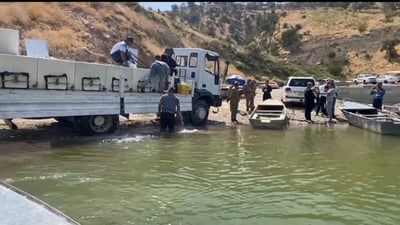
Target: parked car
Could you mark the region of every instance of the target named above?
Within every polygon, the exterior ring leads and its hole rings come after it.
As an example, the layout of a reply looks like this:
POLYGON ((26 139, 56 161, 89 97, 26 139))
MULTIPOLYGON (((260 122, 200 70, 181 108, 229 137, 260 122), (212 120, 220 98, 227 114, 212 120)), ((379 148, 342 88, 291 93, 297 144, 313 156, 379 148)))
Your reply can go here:
POLYGON ((353 83, 357 84, 361 83, 366 84, 370 83, 375 84, 376 82, 376 80, 377 74, 359 74, 357 78, 353 80, 353 83))
POLYGON ((398 82, 398 78, 392 75, 386 74, 385 75, 379 76, 376 78, 376 82, 389 83, 390 83, 394 84, 398 82))
POLYGON ((289 77, 287 82, 283 89, 282 95, 282 99, 281 99, 284 104, 291 103, 303 103, 304 101, 304 92, 307 86, 308 81, 309 82, 313 83, 314 86, 315 84, 315 79, 312 77, 289 77))
POLYGON ((384 74, 389 75, 396 77, 397 78, 397 82, 400 82, 400 71, 389 71, 384 74))
POLYGON ((333 80, 336 85, 340 83, 341 81, 335 79, 329 78, 325 78, 327 79, 322 79, 326 82, 330 81, 328 80, 333 80))

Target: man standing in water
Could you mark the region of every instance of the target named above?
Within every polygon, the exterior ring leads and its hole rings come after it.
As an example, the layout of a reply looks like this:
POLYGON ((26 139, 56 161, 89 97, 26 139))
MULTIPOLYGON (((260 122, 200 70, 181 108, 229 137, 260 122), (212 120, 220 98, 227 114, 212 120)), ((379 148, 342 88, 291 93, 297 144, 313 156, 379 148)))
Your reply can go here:
POLYGON ((371 89, 370 94, 371 95, 373 95, 373 101, 372 106, 376 108, 382 110, 383 98, 385 94, 386 90, 382 87, 382 83, 380 81, 376 86, 371 89))
POLYGON ((179 100, 175 95, 175 89, 174 87, 170 87, 167 94, 162 95, 159 103, 157 116, 159 116, 160 120, 161 132, 165 132, 167 127, 168 127, 170 133, 174 132, 175 118, 175 113, 180 120, 182 120, 182 116, 180 110, 180 104, 179 100))
POLYGON ((239 87, 239 83, 236 81, 235 81, 233 86, 230 90, 228 95, 227 102, 230 102, 231 120, 231 122, 238 122, 236 118, 237 113, 238 111, 238 107, 240 99, 239 87))

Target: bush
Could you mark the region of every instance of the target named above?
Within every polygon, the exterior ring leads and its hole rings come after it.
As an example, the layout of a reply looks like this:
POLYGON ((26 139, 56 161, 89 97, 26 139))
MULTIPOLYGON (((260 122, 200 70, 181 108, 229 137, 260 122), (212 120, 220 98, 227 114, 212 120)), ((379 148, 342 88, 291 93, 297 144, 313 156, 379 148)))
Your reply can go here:
POLYGON ((287 25, 289 24, 285 22, 283 25, 283 28, 286 29, 290 26, 287 25))
POLYGON ((343 63, 337 60, 335 61, 333 61, 328 64, 328 68, 327 69, 330 74, 337 77, 337 76, 341 76, 343 71, 344 67, 343 63))
POLYGON ((361 21, 358 25, 358 29, 361 34, 363 32, 366 31, 367 27, 367 24, 364 20, 362 23, 361 21))
POLYGON ((397 51, 395 47, 400 41, 398 40, 387 40, 382 43, 383 44, 380 50, 381 51, 386 51, 386 56, 389 61, 398 57, 398 55, 397 51))
POLYGON ((306 15, 302 15, 302 18, 305 19, 306 17, 306 15))
POLYGON ((302 27, 300 24, 296 24, 295 27, 298 31, 299 30, 303 28, 302 27))
POLYGON ((292 28, 288 30, 287 30, 282 33, 282 39, 281 43, 284 48, 288 49, 293 52, 297 50, 298 49, 300 45, 300 41, 302 37, 297 33, 297 29, 296 28, 292 28))
POLYGON ((335 58, 336 54, 335 51, 331 51, 328 53, 328 57, 332 59, 335 58))

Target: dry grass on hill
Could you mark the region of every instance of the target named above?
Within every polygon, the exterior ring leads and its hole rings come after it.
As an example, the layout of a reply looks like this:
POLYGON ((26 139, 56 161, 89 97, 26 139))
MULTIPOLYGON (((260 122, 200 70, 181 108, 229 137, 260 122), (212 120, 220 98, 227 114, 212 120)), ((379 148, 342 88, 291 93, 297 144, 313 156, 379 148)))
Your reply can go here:
MULTIPOLYGON (((285 30, 282 26, 286 23, 289 27, 299 24, 303 27, 298 33, 310 32, 310 36, 304 34, 303 41, 310 40, 306 45, 314 45, 318 50, 318 46, 324 46, 324 42, 323 37, 331 37, 337 39, 340 44, 340 40, 344 41, 347 39, 356 38, 360 39, 359 45, 365 47, 371 43, 363 42, 363 37, 369 35, 370 31, 391 27, 396 27, 400 25, 400 16, 393 16, 390 20, 386 20, 383 12, 377 11, 354 12, 343 10, 289 10, 287 16, 280 19, 280 31, 278 37, 285 30)), ((391 63, 385 58, 385 54, 378 49, 369 49, 371 58, 364 57, 363 50, 357 51, 353 49, 347 53, 349 63, 347 67, 347 71, 351 76, 355 76, 360 73, 365 72, 372 72, 383 73, 390 70, 400 70, 400 65, 397 63, 391 63)), ((387 39, 397 39, 397 37, 392 37, 386 36, 381 39, 376 39, 378 45, 387 39)), ((339 45, 336 47, 343 49, 344 46, 339 45)))
MULTIPOLYGON (((20 30, 21 39, 27 38, 42 39, 48 41, 50 50, 55 57, 78 60, 85 60, 89 58, 103 62, 110 62, 108 55, 109 50, 115 42, 128 35, 135 37, 135 47, 139 48, 140 55, 149 65, 155 54, 160 54, 167 47, 201 47, 206 43, 212 41, 221 41, 220 37, 229 35, 228 27, 224 27, 224 34, 218 33, 216 38, 206 35, 191 27, 185 22, 171 19, 164 14, 137 8, 134 3, 110 2, 54 2, 50 3, 42 2, 14 2, 0 4, 0 27, 20 30)), ((305 44, 318 47, 326 45, 324 37, 329 37, 341 39, 343 43, 351 38, 368 36, 371 31, 387 27, 400 25, 400 17, 395 16, 390 20, 386 20, 383 12, 353 12, 342 10, 289 10, 287 16, 281 18, 278 36, 284 31, 283 26, 286 22, 289 26, 302 25, 300 33, 309 32, 310 36, 305 34, 302 41, 311 40, 305 44)), ((366 59, 361 51, 357 52, 357 46, 348 51, 349 64, 348 69, 353 74, 366 71, 372 67, 377 72, 400 69, 399 63, 389 63, 382 52, 377 49, 370 49, 371 59, 366 59)), ((232 65, 231 65, 227 75, 238 74, 247 76, 232 65)), ((360 43, 360 45, 367 45, 370 43, 360 43)), ((379 43, 384 40, 375 40, 379 43)), ((344 49, 343 45, 337 47, 344 49)), ((383 37, 387 38, 398 38, 396 37, 383 37)))

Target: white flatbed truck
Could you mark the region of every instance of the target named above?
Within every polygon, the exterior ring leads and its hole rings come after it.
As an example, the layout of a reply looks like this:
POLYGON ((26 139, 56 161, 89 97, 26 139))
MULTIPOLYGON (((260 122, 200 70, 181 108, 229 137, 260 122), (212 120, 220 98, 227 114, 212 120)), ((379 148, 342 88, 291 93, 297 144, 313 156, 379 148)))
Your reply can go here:
MULTIPOLYGON (((161 94, 157 90, 159 77, 153 78, 149 92, 141 93, 138 86, 138 82, 145 79, 150 69, 122 67, 110 64, 91 63, 47 58, 39 58, 20 55, 4 54, 0 53, 0 118, 9 121, 15 118, 27 118, 32 119, 55 118, 59 120, 68 120, 74 123, 83 134, 90 135, 110 133, 116 130, 119 125, 119 115, 153 113, 157 113, 161 94)), ((220 107, 222 102, 220 91, 221 82, 219 56, 216 52, 198 48, 174 48, 174 56, 177 62, 177 74, 168 78, 171 86, 179 80, 191 85, 191 94, 177 94, 181 104, 181 110, 190 123, 194 125, 204 125, 208 118, 210 107, 220 107)))

